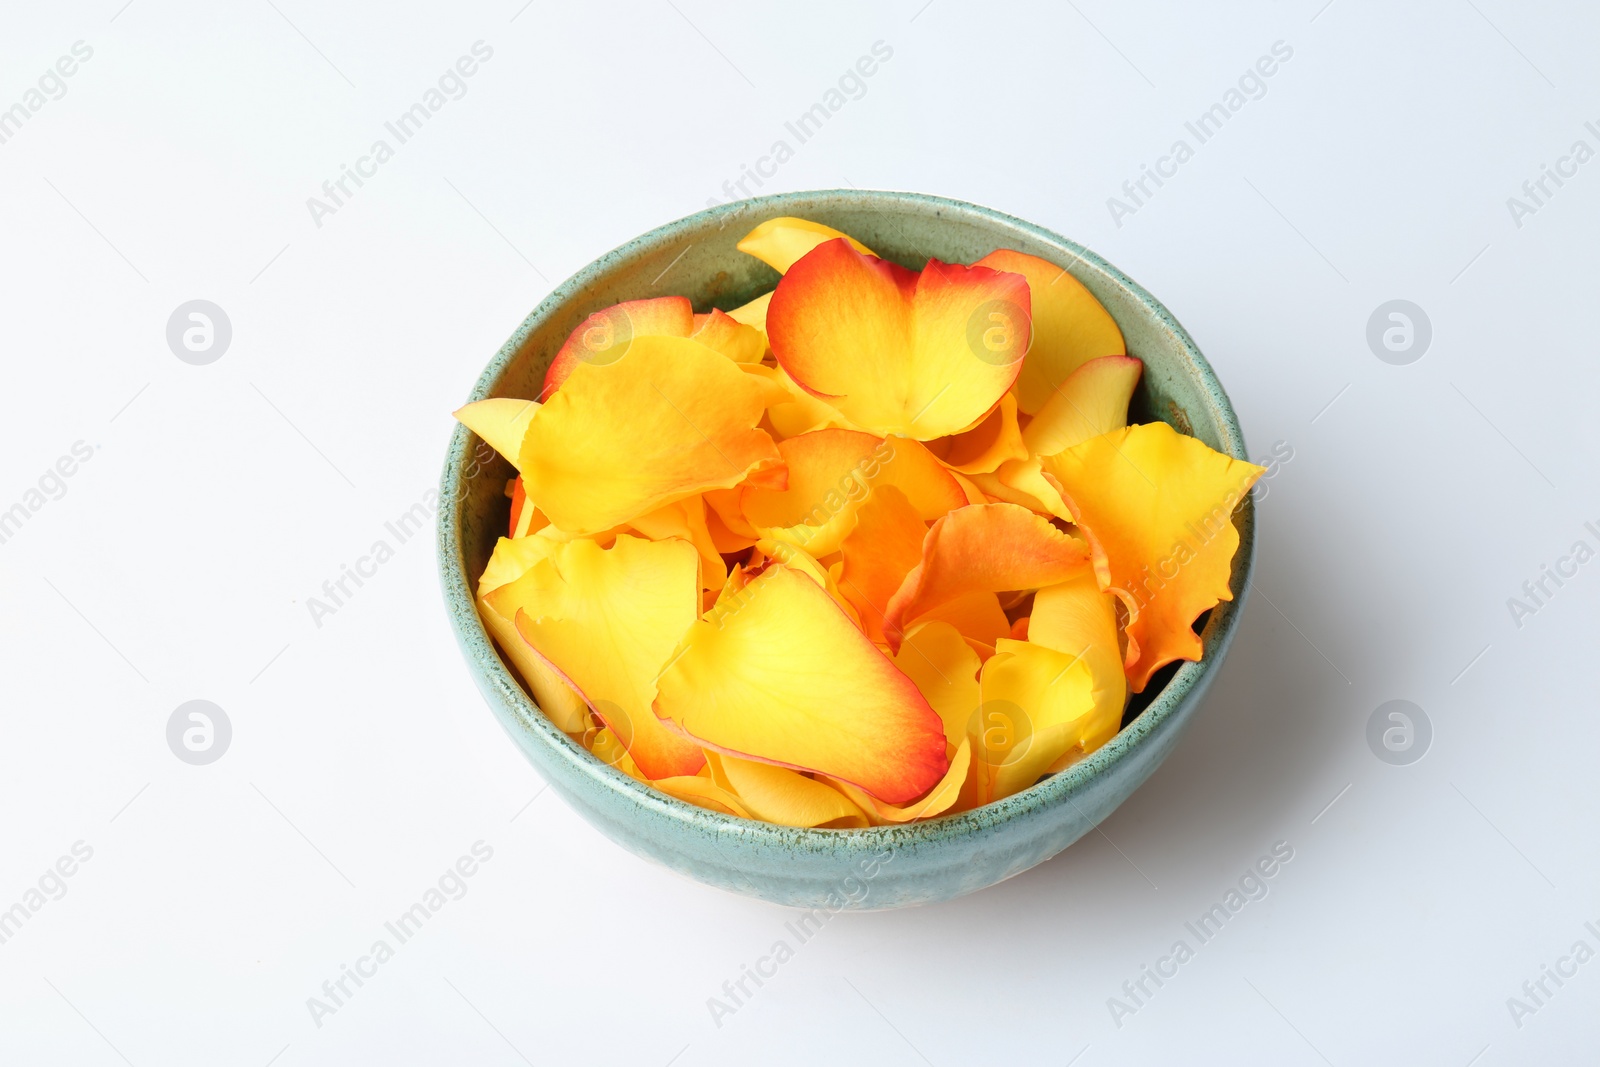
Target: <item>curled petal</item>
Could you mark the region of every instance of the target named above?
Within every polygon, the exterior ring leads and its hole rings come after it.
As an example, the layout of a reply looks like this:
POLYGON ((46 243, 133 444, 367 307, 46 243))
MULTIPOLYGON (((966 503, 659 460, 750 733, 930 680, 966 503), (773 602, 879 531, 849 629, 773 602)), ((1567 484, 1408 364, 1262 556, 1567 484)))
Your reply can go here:
POLYGON ((494 640, 518 672, 540 709, 564 732, 574 734, 583 731, 588 708, 583 699, 562 676, 522 640, 515 627, 514 608, 511 615, 502 614, 488 598, 488 594, 514 582, 557 547, 555 542, 536 537, 500 538, 480 579, 477 600, 480 616, 494 640))
POLYGON ((1176 659, 1199 660, 1203 646, 1191 626, 1201 613, 1234 596, 1230 588, 1231 562, 1240 540, 1231 515, 1264 469, 1218 452, 1162 423, 1135 425, 1094 438, 1044 461, 1045 472, 1058 480, 1064 500, 1092 548, 1094 566, 1101 587, 1117 594, 1128 607, 1126 669, 1134 692, 1142 691, 1153 672, 1176 659))
POLYGON ((534 416, 541 406, 538 402, 512 398, 492 398, 468 404, 455 412, 454 416, 515 466, 519 462, 521 445, 534 416))
POLYGON ((653 542, 623 534, 609 550, 585 538, 556 545, 518 580, 489 593, 486 598, 499 615, 512 617, 522 639, 581 693, 600 719, 617 734, 640 769, 650 779, 695 773, 704 763, 699 747, 662 724, 651 712, 655 678, 698 613, 698 555, 690 543, 677 539, 653 542))
POLYGON ((1064 268, 1034 256, 1010 250, 998 250, 980 260, 975 265, 1024 275, 1031 291, 1033 339, 1016 386, 1020 409, 1029 416, 1038 413, 1053 392, 1078 366, 1096 357, 1125 354, 1125 343, 1116 322, 1092 294, 1064 268))
POLYGON ((915 686, 872 645, 813 579, 785 565, 773 564, 740 591, 735 604, 694 624, 658 680, 657 713, 704 746, 727 754, 826 775, 850 783, 889 803, 903 803, 925 794, 948 770, 942 722, 915 686))
POLYGON ((779 364, 801 387, 826 400, 853 423, 873 433, 929 440, 970 429, 984 418, 1016 380, 1028 342, 1029 291, 1021 275, 930 261, 920 273, 858 253, 841 239, 820 244, 790 269, 774 292, 767 319, 769 341, 779 364))
POLYGON ((694 328, 694 316, 690 302, 681 295, 622 302, 593 313, 571 333, 548 368, 540 399, 547 402, 578 365, 584 363, 608 365, 625 357, 634 339, 645 336, 689 337, 694 328))
POLYGON ((934 523, 925 538, 921 562, 906 577, 889 606, 884 626, 891 648, 897 648, 905 625, 963 594, 1037 588, 1063 581, 1086 564, 1088 553, 1084 543, 1054 527, 1050 521, 1015 504, 999 503, 958 508, 934 523))
POLYGON ((1037 644, 1000 639, 995 655, 985 663, 980 681, 982 702, 973 724, 974 755, 979 767, 977 775, 984 785, 983 802, 995 801, 1030 787, 1066 753, 1077 748, 1096 719, 1091 672, 1085 660, 1037 644))
POLYGON ((833 428, 856 429, 840 412, 826 401, 807 392, 794 382, 781 367, 751 364, 745 364, 746 370, 773 382, 784 390, 783 399, 768 406, 767 418, 775 439, 781 441, 820 429, 833 428))
POLYGON ((1024 436, 1018 427, 1016 398, 1009 392, 1001 397, 1001 402, 984 420, 971 430, 932 442, 928 446, 931 452, 952 469, 967 475, 992 473, 1005 461, 1026 459, 1029 451, 1024 442, 1024 436))
POLYGON ((695 327, 690 337, 740 364, 760 364, 766 350, 766 340, 762 331, 741 323, 720 310, 714 310, 707 314, 694 316, 695 327))
POLYGON ((1127 684, 1119 642, 1115 596, 1101 590, 1092 568, 1086 568, 1065 582, 1038 590, 1023 636, 1026 640, 1084 660, 1091 672, 1094 719, 1084 726, 1083 752, 1091 752, 1113 736, 1120 727, 1127 700, 1127 684))
POLYGON ((741 499, 742 515, 765 537, 802 548, 819 558, 836 552, 857 521, 857 512, 875 487, 888 484, 899 488, 921 517, 932 519, 965 502, 959 485, 919 442, 903 439, 882 439, 854 430, 824 429, 781 441, 776 448, 788 472, 788 488, 781 492, 747 487, 741 499))
POLYGON ((727 313, 730 317, 742 324, 753 327, 762 333, 764 340, 766 335, 766 320, 768 307, 772 295, 770 291, 727 313))
POLYGON ((841 792, 857 803, 874 825, 893 825, 936 816, 954 809, 970 776, 973 764, 970 740, 964 738, 955 747, 950 759, 949 769, 936 785, 923 797, 904 805, 889 804, 875 798, 846 782, 837 783, 841 792))
POLYGON ((1071 516, 1055 482, 1043 474, 1043 458, 1126 425, 1127 408, 1144 366, 1139 360, 1124 356, 1109 356, 1087 361, 1070 374, 1020 435, 1028 454, 1024 459, 1006 459, 995 472, 996 496, 1069 521, 1071 516))
POLYGON ((724 814, 744 818, 755 817, 751 811, 741 803, 738 798, 708 777, 694 775, 669 777, 654 780, 649 784, 681 801, 724 814))
POLYGON ((1142 361, 1129 356, 1105 356, 1083 363, 1055 390, 1021 435, 1028 454, 1036 456, 1052 455, 1090 439, 1126 426, 1128 406, 1143 369, 1142 361))
POLYGON ((858 252, 865 255, 874 255, 867 247, 842 232, 822 224, 794 217, 779 217, 762 222, 738 243, 737 248, 761 260, 782 274, 819 244, 834 239, 844 239, 858 252))
POLYGON ((608 364, 580 363, 561 388, 535 415, 523 445, 520 464, 527 494, 555 526, 580 536, 609 529, 638 515, 709 489, 732 487, 757 471, 778 471, 782 463, 771 437, 755 427, 777 388, 749 374, 723 356, 688 338, 635 337, 624 359, 608 364))
POLYGON ((750 812, 751 817, 775 824, 802 827, 859 828, 869 824, 860 807, 835 787, 785 768, 708 751, 707 760, 712 781, 731 794, 750 812))

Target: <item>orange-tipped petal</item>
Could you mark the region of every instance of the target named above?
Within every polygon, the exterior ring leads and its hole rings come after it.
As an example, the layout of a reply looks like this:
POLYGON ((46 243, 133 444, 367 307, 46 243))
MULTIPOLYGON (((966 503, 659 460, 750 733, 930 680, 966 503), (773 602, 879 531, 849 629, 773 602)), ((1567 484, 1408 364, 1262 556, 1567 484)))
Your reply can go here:
POLYGON ((889 602, 908 572, 919 563, 927 525, 902 491, 891 485, 878 486, 859 507, 856 526, 841 542, 843 564, 838 586, 856 608, 867 636, 876 643, 885 643, 882 625, 889 602))
POLYGON ((511 499, 511 506, 509 522, 509 536, 515 537, 519 535, 519 527, 523 525, 523 511, 525 507, 530 511, 534 509, 527 504, 526 495, 520 475, 508 483, 508 494, 511 499))
POLYGON ((810 576, 776 563, 742 589, 735 609, 695 622, 658 681, 657 713, 706 747, 735 756, 823 774, 851 783, 888 803, 903 803, 925 794, 948 770, 942 722, 910 679, 892 666, 810 576))
POLYGON ((1029 416, 1038 413, 1058 386, 1081 364, 1101 356, 1126 354, 1125 343, 1116 322, 1092 294, 1066 270, 1040 258, 1010 250, 997 250, 974 264, 1020 274, 1027 279, 1032 298, 1033 341, 1016 385, 1020 409, 1029 416))
POLYGON ((732 487, 756 471, 781 467, 777 448, 765 432, 755 428, 776 388, 690 338, 644 336, 633 339, 625 358, 608 364, 580 363, 561 388, 535 415, 524 442, 520 464, 527 494, 554 525, 578 536, 602 531, 666 504, 710 489, 732 487))
POLYGON ((894 805, 878 800, 846 782, 836 783, 841 792, 857 803, 875 825, 893 825, 944 814, 955 806, 970 775, 972 764, 971 742, 963 737, 950 758, 950 767, 938 784, 920 799, 904 805, 894 805))
POLYGON ((775 824, 801 827, 858 828, 868 825, 868 819, 859 806, 834 787, 789 769, 762 762, 741 759, 715 752, 707 752, 711 780, 731 794, 750 812, 751 817, 775 824))
POLYGON ((1231 515, 1264 469, 1219 453, 1161 422, 1128 427, 1092 439, 1045 460, 1045 471, 1061 484, 1062 496, 1091 547, 1099 585, 1117 594, 1128 607, 1126 667, 1133 691, 1142 691, 1153 672, 1176 659, 1199 660, 1203 646, 1191 626, 1201 613, 1234 596, 1230 588, 1231 562, 1239 540, 1231 515))
POLYGON ((873 433, 929 440, 970 429, 986 416, 1016 379, 1028 342, 1029 287, 1020 275, 930 261, 920 273, 860 254, 841 239, 820 244, 790 269, 774 292, 767 319, 769 341, 779 364, 800 386, 828 401, 853 423, 873 433))
POLYGON ((502 614, 490 601, 488 595, 520 578, 555 549, 555 543, 540 537, 500 538, 480 579, 477 599, 480 615, 486 628, 520 675, 536 703, 562 731, 573 734, 583 730, 588 708, 582 697, 541 657, 522 640, 516 630, 514 614, 502 614))
POLYGON ((519 462, 521 445, 529 426, 540 407, 539 402, 512 398, 492 398, 468 404, 454 412, 454 416, 515 466, 519 462))
POLYGON ((710 348, 723 354, 736 363, 745 364, 760 364, 766 350, 766 340, 762 331, 741 323, 720 310, 714 310, 707 314, 694 316, 695 326, 690 336, 710 348))
POLYGON ((978 678, 981 662, 955 627, 944 621, 932 620, 918 625, 908 634, 893 661, 896 667, 910 678, 941 718, 947 741, 957 745, 965 738, 974 712, 981 702, 978 678))
POLYGON ((884 628, 892 648, 897 647, 905 625, 963 594, 1038 588, 1065 580, 1086 564, 1088 553, 1084 543, 1058 529, 1048 520, 1016 504, 999 503, 958 508, 934 523, 925 539, 921 562, 906 577, 889 606, 884 628))
POLYGON ((617 362, 626 355, 635 339, 646 336, 688 337, 694 329, 694 316, 690 302, 683 296, 670 296, 623 302, 593 313, 570 334, 548 369, 540 399, 547 402, 579 364, 588 363, 602 366, 617 362))
POLYGON ((1038 644, 1002 639, 997 644, 996 654, 985 663, 980 681, 982 703, 973 723, 974 754, 985 786, 983 802, 998 800, 1031 786, 1068 751, 1078 747, 1095 720, 1092 673, 1085 661, 1038 644))
POLYGON ((820 558, 837 550, 856 523, 858 510, 876 485, 890 485, 899 488, 922 518, 931 519, 963 504, 965 497, 955 480, 919 442, 903 439, 882 439, 854 430, 824 429, 779 442, 777 449, 788 471, 788 488, 781 492, 747 487, 741 499, 742 514, 764 537, 799 547, 820 558))
POLYGON ((819 244, 835 239, 845 239, 859 254, 874 255, 869 248, 842 232, 822 224, 794 217, 780 217, 764 221, 744 237, 737 245, 738 249, 761 260, 782 274, 819 244))
POLYGON ((1001 403, 984 420, 971 430, 929 443, 929 451, 955 471, 968 475, 991 473, 1008 460, 1027 459, 1028 450, 1024 443, 1024 436, 1018 426, 1016 399, 1010 392, 1001 397, 1001 403))
POLYGON ((583 695, 598 716, 620 737, 641 771, 651 779, 695 773, 705 762, 697 745, 663 725, 651 712, 656 676, 698 614, 698 555, 690 543, 676 539, 654 542, 620 534, 610 550, 584 538, 556 545, 521 578, 486 595, 499 614, 512 617, 523 640, 583 695))
POLYGON ((1083 363, 1058 387, 1020 435, 1028 453, 1035 456, 1052 455, 1090 439, 1126 426, 1128 406, 1143 369, 1142 361, 1129 356, 1105 356, 1083 363))

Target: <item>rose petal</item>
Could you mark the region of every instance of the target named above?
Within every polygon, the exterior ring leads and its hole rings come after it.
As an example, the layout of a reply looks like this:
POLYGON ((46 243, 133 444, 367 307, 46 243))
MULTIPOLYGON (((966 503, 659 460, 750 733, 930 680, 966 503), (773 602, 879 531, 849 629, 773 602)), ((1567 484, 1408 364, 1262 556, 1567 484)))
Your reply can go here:
POLYGON ((649 784, 681 801, 724 814, 747 819, 755 816, 732 794, 707 777, 689 775, 656 779, 649 784))
POLYGON ((897 648, 905 626, 938 606, 966 593, 1031 589, 1063 581, 1084 565, 1089 555, 1082 541, 1058 530, 1048 520, 1012 503, 959 507, 934 523, 925 538, 921 562, 907 575, 888 607, 884 626, 891 648, 897 648))
POLYGON ((956 628, 944 621, 933 620, 918 625, 908 634, 893 661, 895 666, 915 683, 924 697, 941 718, 949 744, 960 744, 966 737, 973 714, 981 702, 978 675, 982 664, 956 628))
POLYGON ((857 803, 874 825, 886 825, 899 824, 943 814, 954 808, 971 773, 972 757, 970 740, 963 738, 951 754, 949 769, 936 785, 923 797, 905 805, 890 804, 879 800, 846 782, 836 783, 840 791, 857 803))
POLYGON ((1038 590, 1024 635, 1026 640, 1084 660, 1091 671, 1094 719, 1085 725, 1082 752, 1091 752, 1117 733, 1127 703, 1127 685, 1117 628, 1115 596, 1102 591, 1091 567, 1065 582, 1038 590))
POLYGON ((889 602, 908 572, 920 562, 927 525, 900 489, 890 485, 882 485, 875 488, 858 509, 856 525, 840 544, 843 561, 839 582, 842 592, 856 608, 867 636, 875 643, 886 643, 882 625, 889 602))
POLYGON ((625 356, 636 338, 647 336, 688 337, 695 327, 691 303, 681 295, 621 302, 593 313, 571 333, 548 368, 540 399, 547 402, 576 367, 583 363, 606 365, 616 362, 625 356))
POLYGON ((1031 291, 1033 340, 1015 388, 1022 412, 1032 415, 1040 411, 1056 387, 1081 364, 1101 356, 1126 354, 1125 343, 1115 321, 1083 284, 1064 269, 1040 258, 1011 250, 998 250, 978 261, 976 265, 1024 275, 1031 291))
POLYGON ((820 244, 791 268, 775 290, 767 318, 769 341, 779 364, 800 386, 826 400, 853 423, 873 433, 929 440, 970 429, 985 417, 1015 380, 1027 347, 1029 295, 1025 280, 1019 275, 930 261, 921 273, 858 253, 841 239, 820 244))
POLYGON ((556 527, 580 535, 606 530, 633 517, 706 490, 734 486, 756 471, 780 467, 782 461, 769 435, 755 428, 776 387, 748 374, 721 355, 688 338, 635 337, 624 359, 608 364, 581 363, 533 419, 523 445, 520 465, 528 495, 556 527))
POLYGON ((868 826, 868 819, 859 806, 834 787, 789 769, 714 752, 706 752, 712 781, 734 796, 753 818, 776 824, 801 827, 858 828, 868 826))
POLYGON ((902 803, 926 793, 948 770, 941 720, 907 677, 892 666, 811 578, 783 564, 773 564, 740 591, 737 608, 694 623, 658 681, 657 713, 704 746, 731 755, 824 774, 848 782, 889 803, 902 803))
POLYGON ((512 398, 491 398, 468 404, 454 412, 454 417, 516 466, 520 457, 520 449, 528 428, 540 407, 538 402, 512 398))
POLYGON ((1079 365, 1055 391, 1021 434, 1028 457, 1002 462, 995 476, 1003 498, 1070 521, 1071 516, 1055 485, 1042 476, 1042 458, 1126 425, 1128 405, 1143 368, 1141 361, 1127 356, 1106 356, 1079 365))
POLYGON ((718 309, 707 314, 694 316, 695 327, 690 336, 710 348, 723 354, 736 363, 753 365, 760 363, 768 345, 762 331, 741 323, 718 309))
POLYGON ((854 430, 824 429, 778 442, 777 449, 789 473, 788 488, 782 492, 747 487, 741 498, 742 514, 764 537, 801 547, 817 558, 836 552, 857 521, 857 512, 875 485, 892 485, 900 489, 922 517, 931 519, 961 505, 965 499, 959 485, 919 442, 903 439, 883 439, 854 430))
POLYGON ((825 401, 803 390, 779 367, 745 364, 747 371, 769 380, 784 390, 783 399, 767 408, 767 419, 776 440, 781 441, 815 430, 829 428, 857 429, 840 412, 825 401))
POLYGON ((1066 752, 1079 744, 1096 717, 1092 675, 1086 660, 1033 643, 1002 639, 997 644, 996 654, 985 663, 980 681, 982 703, 973 725, 973 743, 982 800, 986 804, 1030 787, 1066 752))
POLYGON ((822 242, 843 238, 858 252, 867 255, 874 255, 869 248, 842 232, 822 224, 794 217, 780 217, 764 221, 744 237, 735 247, 761 260, 782 274, 790 270, 793 264, 822 242))
POLYGON ((766 335, 766 320, 768 307, 772 295, 770 291, 727 313, 730 317, 740 323, 753 327, 762 333, 764 340, 766 335))
POLYGON ((688 541, 695 546, 701 561, 701 587, 707 589, 719 589, 727 577, 727 567, 709 529, 705 503, 701 496, 693 496, 636 517, 628 525, 647 539, 658 540, 675 537, 688 541))
POLYGON ((514 615, 503 614, 489 601, 488 594, 516 581, 538 562, 548 558, 556 543, 540 538, 500 538, 479 581, 477 601, 482 621, 506 657, 517 670, 537 705, 564 732, 573 734, 583 730, 588 708, 582 697, 541 657, 524 642, 516 631, 514 615))
POLYGON ((968 431, 928 443, 929 451, 955 471, 968 475, 994 472, 1004 461, 1026 459, 1030 451, 1024 444, 1024 435, 1018 428, 1016 399, 1010 392, 1001 397, 1001 403, 979 425, 968 431))
POLYGON ((621 738, 641 771, 650 779, 695 773, 704 762, 699 747, 662 724, 652 713, 655 678, 698 613, 698 555, 690 543, 676 539, 652 542, 624 534, 608 550, 585 538, 557 545, 517 581, 489 593, 487 599, 499 614, 512 617, 523 640, 556 669, 583 695, 598 716, 621 738))
POLYGON ((1153 672, 1176 659, 1199 660, 1203 644, 1191 628, 1195 618, 1221 601, 1231 599, 1231 561, 1239 542, 1231 513, 1265 469, 1231 458, 1160 422, 1127 427, 1092 439, 1045 460, 1044 470, 1060 482, 1063 498, 1089 543, 1100 586, 1117 594, 1128 606, 1126 669, 1134 692, 1142 691, 1153 672))

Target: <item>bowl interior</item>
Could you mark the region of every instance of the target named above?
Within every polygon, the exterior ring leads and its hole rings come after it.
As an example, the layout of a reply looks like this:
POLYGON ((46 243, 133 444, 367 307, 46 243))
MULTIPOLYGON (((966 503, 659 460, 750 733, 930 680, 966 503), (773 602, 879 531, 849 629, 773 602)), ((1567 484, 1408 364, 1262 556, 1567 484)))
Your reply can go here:
MULTIPOLYGON (((967 264, 1000 247, 1044 257, 1069 271, 1101 301, 1122 329, 1129 351, 1146 365, 1129 420, 1161 420, 1235 458, 1246 459, 1245 444, 1225 394, 1202 355, 1168 311, 1131 279, 1080 245, 1024 221, 969 204, 919 194, 850 190, 784 194, 715 207, 657 229, 607 254, 555 289, 524 322, 490 363, 469 398, 538 396, 546 368, 569 333, 590 313, 620 301, 673 294, 687 295, 697 311, 734 308, 774 287, 779 274, 734 246, 752 227, 769 218, 793 214, 846 231, 880 255, 917 270, 930 258, 967 264)), ((518 685, 472 611, 472 591, 510 515, 503 487, 515 471, 462 427, 457 427, 441 485, 441 561, 445 591, 469 656, 480 670, 499 671, 494 687, 512 691, 521 725, 542 735, 564 758, 592 764, 592 772, 612 777, 613 788, 635 792, 648 804, 728 823, 729 832, 870 836, 878 831, 795 831, 706 812, 663 796, 604 765, 553 728, 518 685)), ((1022 793, 979 809, 914 827, 993 819, 998 808, 1019 810, 1067 795, 1122 758, 1182 702, 1227 647, 1243 598, 1254 550, 1254 509, 1248 498, 1234 515, 1241 542, 1232 567, 1235 598, 1211 611, 1202 631, 1205 659, 1168 667, 1135 700, 1118 736, 1084 761, 1022 793)))

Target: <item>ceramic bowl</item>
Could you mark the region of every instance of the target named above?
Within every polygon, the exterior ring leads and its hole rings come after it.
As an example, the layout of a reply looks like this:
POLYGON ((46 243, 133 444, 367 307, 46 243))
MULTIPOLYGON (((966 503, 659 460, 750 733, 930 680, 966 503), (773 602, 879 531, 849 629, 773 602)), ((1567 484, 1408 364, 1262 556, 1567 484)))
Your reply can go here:
MULTIPOLYGON (((1229 647, 1246 596, 1254 552, 1254 512, 1248 499, 1235 516, 1241 544, 1232 566, 1236 599, 1212 610, 1203 628, 1204 659, 1162 671, 1134 704, 1115 738, 1083 761, 1018 794, 969 812, 911 825, 855 830, 807 830, 739 819, 686 804, 646 787, 591 755, 548 721, 498 653, 473 604, 475 583, 509 518, 504 486, 515 472, 460 425, 450 441, 441 483, 439 558, 445 603, 472 676, 498 720, 553 789, 602 832, 637 854, 710 885, 785 905, 831 911, 888 908, 950 899, 997 883, 1053 857, 1101 822, 1162 764, 1199 706, 1229 647)), ((1145 370, 1130 420, 1159 419, 1233 457, 1247 459, 1242 433, 1222 387, 1194 343, 1170 313, 1144 289, 1087 248, 1032 224, 976 205, 921 194, 848 190, 788 193, 713 207, 640 236, 585 267, 542 301, 491 360, 468 399, 537 397, 547 365, 571 330, 591 312, 619 301, 668 294, 687 294, 698 311, 734 308, 776 285, 778 274, 734 246, 755 225, 774 216, 801 216, 846 231, 886 258, 920 269, 928 258, 967 264, 1001 246, 1036 255, 1070 270, 1112 314, 1145 370)))

